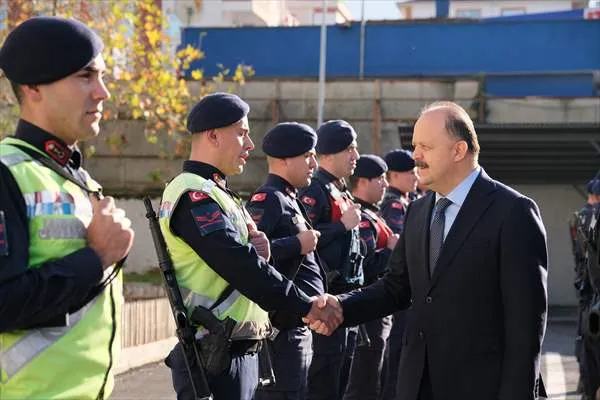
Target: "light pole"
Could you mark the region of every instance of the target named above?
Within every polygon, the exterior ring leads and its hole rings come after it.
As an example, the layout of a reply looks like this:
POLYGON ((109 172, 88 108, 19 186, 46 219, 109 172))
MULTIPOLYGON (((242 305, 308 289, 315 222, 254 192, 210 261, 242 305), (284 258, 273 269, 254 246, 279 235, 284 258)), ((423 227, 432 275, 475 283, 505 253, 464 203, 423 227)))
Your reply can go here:
POLYGON ((364 77, 365 51, 365 33, 366 29, 365 8, 365 0, 361 0, 361 16, 360 39, 360 44, 359 77, 362 80, 364 77))
POLYGON ((318 98, 318 112, 317 127, 323 123, 323 113, 325 97, 325 85, 326 63, 327 35, 327 25, 326 21, 327 11, 327 0, 322 0, 322 15, 320 35, 320 48, 319 71, 318 98))

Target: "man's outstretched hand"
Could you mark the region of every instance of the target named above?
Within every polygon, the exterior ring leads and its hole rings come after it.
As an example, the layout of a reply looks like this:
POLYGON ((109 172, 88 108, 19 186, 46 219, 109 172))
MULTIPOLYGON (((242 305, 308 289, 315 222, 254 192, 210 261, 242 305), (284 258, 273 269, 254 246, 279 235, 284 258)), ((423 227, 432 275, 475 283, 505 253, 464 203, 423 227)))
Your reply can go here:
POLYGON ((311 329, 320 334, 329 336, 343 321, 343 311, 340 302, 335 296, 328 294, 324 294, 313 298, 312 306, 310 311, 307 315, 303 317, 303 321, 308 324, 311 329))

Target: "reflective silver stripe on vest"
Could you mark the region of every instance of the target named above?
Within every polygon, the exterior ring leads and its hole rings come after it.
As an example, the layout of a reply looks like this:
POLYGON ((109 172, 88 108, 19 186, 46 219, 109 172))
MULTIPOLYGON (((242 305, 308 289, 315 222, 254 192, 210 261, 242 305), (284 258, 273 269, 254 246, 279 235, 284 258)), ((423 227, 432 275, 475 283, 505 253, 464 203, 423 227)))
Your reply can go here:
MULTIPOLYGON (((269 336, 271 329, 270 324, 260 324, 255 321, 237 321, 236 325, 233 330, 231 338, 234 340, 257 339, 263 339, 269 336)), ((186 298, 185 302, 192 311, 195 306, 202 306, 208 308, 216 301, 212 299, 192 292, 189 289, 181 288, 182 296, 186 298)), ((225 312, 238 300, 241 295, 237 290, 234 290, 231 295, 226 298, 221 304, 213 309, 213 314, 218 316, 225 312)), ((199 330, 196 335, 196 339, 201 339, 205 334, 206 330, 199 330)))
POLYGON ((43 328, 31 331, 17 341, 8 349, 0 354, 0 370, 4 371, 10 379, 37 356, 69 332, 96 303, 100 296, 96 296, 93 300, 89 302, 83 307, 74 313, 68 315, 68 326, 64 327, 43 328))
MULTIPOLYGON (((211 298, 195 293, 191 292, 190 290, 185 288, 181 288, 182 296, 185 297, 185 302, 189 308, 193 309, 197 306, 202 306, 206 308, 210 308, 215 302, 215 300, 211 298)), ((218 316, 224 313, 238 300, 241 295, 237 290, 234 290, 224 301, 212 310, 214 315, 218 316)))
POLYGON ((52 239, 82 239, 86 237, 87 230, 81 221, 77 219, 50 219, 44 221, 43 227, 38 232, 40 238, 45 240, 52 239))
POLYGON ((8 155, 0 156, 0 161, 8 167, 15 165, 23 161, 29 160, 32 159, 28 156, 24 154, 20 153, 14 153, 8 155))

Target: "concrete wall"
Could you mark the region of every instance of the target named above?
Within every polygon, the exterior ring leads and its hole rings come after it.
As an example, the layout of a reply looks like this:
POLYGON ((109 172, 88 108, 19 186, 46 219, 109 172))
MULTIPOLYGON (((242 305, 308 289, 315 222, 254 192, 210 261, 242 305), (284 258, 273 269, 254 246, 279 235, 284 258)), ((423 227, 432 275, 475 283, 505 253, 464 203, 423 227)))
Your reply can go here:
POLYGON ((549 302, 553 305, 576 305, 576 299, 573 285, 574 273, 574 262, 571 249, 568 227, 568 222, 574 212, 582 208, 585 201, 582 187, 563 185, 515 185, 514 188, 532 199, 538 204, 547 233, 547 240, 549 259, 548 284, 549 302))
MULTIPOLYGON (((363 81, 334 81, 326 84, 325 119, 347 119, 358 132, 359 151, 382 153, 399 146, 397 124, 413 122, 423 106, 435 100, 444 99, 453 99, 469 109, 477 95, 478 82, 467 80, 459 81, 409 80, 367 80, 363 81)), ((96 145, 97 155, 88 161, 88 167, 109 192, 146 192, 150 189, 159 190, 163 184, 180 170, 182 160, 176 157, 174 144, 168 140, 158 145, 148 144, 143 133, 144 125, 141 121, 110 121, 104 124, 101 136, 90 144, 96 145), (123 135, 128 143, 116 154, 105 141, 108 136, 123 135), (149 177, 158 169, 162 172, 154 182, 149 177), (156 156, 162 152, 162 159, 156 156)), ((266 171, 264 155, 260 149, 263 137, 267 130, 279 121, 301 121, 316 126, 318 85, 316 81, 297 81, 252 81, 239 88, 238 93, 251 104, 250 121, 251 135, 256 145, 244 175, 232 177, 229 182, 237 189, 248 193, 260 185, 266 171)), ((566 123, 577 122, 600 123, 600 98, 557 99, 549 98, 527 98, 523 99, 491 98, 486 102, 489 110, 488 123, 566 123)), ((197 88, 193 82, 191 88, 192 93, 197 93, 197 88)))

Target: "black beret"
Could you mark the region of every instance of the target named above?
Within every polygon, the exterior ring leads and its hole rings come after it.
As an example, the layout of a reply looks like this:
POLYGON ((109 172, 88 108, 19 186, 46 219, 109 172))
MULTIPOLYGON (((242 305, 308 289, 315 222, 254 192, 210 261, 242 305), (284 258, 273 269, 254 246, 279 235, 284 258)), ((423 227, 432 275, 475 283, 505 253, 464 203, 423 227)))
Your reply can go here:
POLYGON ((399 149, 395 149, 385 154, 384 159, 390 171, 395 171, 400 172, 411 171, 415 166, 415 162, 411 155, 409 151, 399 149))
POLYGON ((14 29, 8 36, 0 51, 0 66, 9 80, 18 84, 29 85, 51 83, 64 78, 86 67, 102 50, 104 46, 100 37, 83 23, 77 20, 57 17, 35 17, 27 20, 14 29))
POLYGON ((353 175, 356 177, 370 178, 369 179, 378 177, 382 175, 387 172, 388 168, 386 164, 382 158, 376 155, 370 154, 363 154, 357 161, 355 169, 353 175))
POLYGON ((236 95, 229 93, 216 92, 203 97, 192 109, 187 118, 187 128, 190 133, 197 133, 229 126, 237 122, 246 117, 250 109, 249 105, 236 95))
POLYGON ((313 128, 305 124, 294 122, 285 122, 277 125, 267 132, 264 138, 262 148, 264 153, 271 157, 280 158, 296 157, 309 151, 314 148, 317 141, 317 136, 313 128))
POLYGON ((320 154, 335 154, 347 149, 356 138, 357 134, 351 125, 347 122, 343 120, 331 120, 322 124, 317 130, 318 139, 316 147, 316 152, 320 154))

